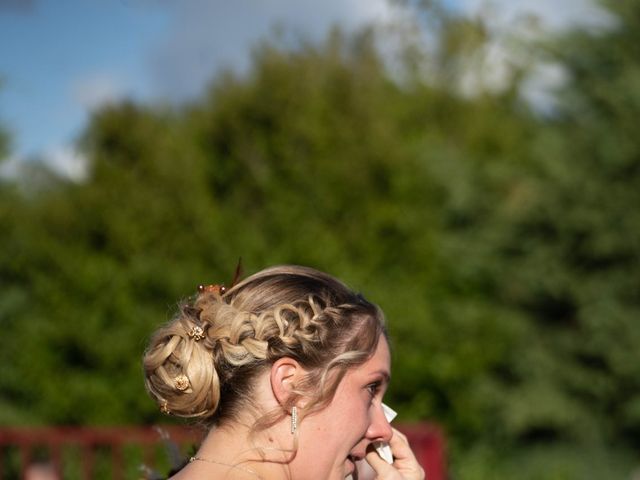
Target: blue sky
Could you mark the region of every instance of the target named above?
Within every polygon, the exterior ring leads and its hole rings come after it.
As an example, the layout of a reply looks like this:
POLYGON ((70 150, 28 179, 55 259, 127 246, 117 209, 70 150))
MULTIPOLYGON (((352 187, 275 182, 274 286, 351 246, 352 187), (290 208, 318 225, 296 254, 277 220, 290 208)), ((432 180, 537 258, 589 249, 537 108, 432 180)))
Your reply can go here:
MULTIPOLYGON (((78 159, 74 162, 72 144, 86 123, 91 110, 107 102, 127 97, 142 101, 178 101, 196 96, 220 68, 229 67, 241 70, 249 64, 251 46, 271 32, 275 23, 314 39, 322 38, 330 26, 338 22, 348 30, 370 22, 384 22, 394 14, 385 0, 0 0, 0 121, 12 134, 12 162, 19 162, 30 157, 39 156, 69 175, 77 174, 78 159)), ((533 11, 552 28, 561 28, 577 23, 597 23, 603 15, 587 0, 495 0, 491 3, 504 21, 524 11, 533 11)), ((488 5, 481 0, 449 0, 458 8, 471 14, 488 5)))
POLYGON ((85 120, 87 108, 100 97, 115 94, 143 95, 148 81, 144 60, 148 47, 161 40, 168 23, 167 14, 157 9, 147 9, 130 6, 121 1, 105 2, 89 0, 76 2, 64 1, 42 1, 21 9, 5 10, 0 13, 0 73, 5 80, 0 95, 0 116, 14 135, 15 147, 20 155, 33 154, 65 141, 69 141, 74 130, 85 120))

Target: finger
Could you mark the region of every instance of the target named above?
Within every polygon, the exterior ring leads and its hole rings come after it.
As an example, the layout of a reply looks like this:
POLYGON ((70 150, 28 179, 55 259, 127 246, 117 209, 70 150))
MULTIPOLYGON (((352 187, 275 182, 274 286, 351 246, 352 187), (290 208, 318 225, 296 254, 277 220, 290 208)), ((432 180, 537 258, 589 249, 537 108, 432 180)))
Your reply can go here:
POLYGON ((392 449, 394 457, 394 462, 393 466, 402 474, 402 478, 414 480, 424 479, 425 477, 424 471, 418 462, 411 448, 407 437, 396 429, 393 429, 393 435, 389 443, 392 449))
POLYGON ((390 440, 389 444, 393 452, 394 457, 397 459, 403 459, 409 457, 413 457, 413 453, 409 444, 408 439, 404 434, 397 430, 398 429, 393 428, 393 435, 390 440))
POLYGON ((396 428, 392 427, 393 434, 390 443, 396 442, 403 442, 408 445, 408 440, 407 436, 398 430, 396 428))
POLYGON ((395 472, 395 469, 378 455, 378 454, 375 450, 371 450, 367 452, 367 453, 365 458, 368 464, 372 467, 376 474, 379 478, 383 478, 391 472, 395 472))

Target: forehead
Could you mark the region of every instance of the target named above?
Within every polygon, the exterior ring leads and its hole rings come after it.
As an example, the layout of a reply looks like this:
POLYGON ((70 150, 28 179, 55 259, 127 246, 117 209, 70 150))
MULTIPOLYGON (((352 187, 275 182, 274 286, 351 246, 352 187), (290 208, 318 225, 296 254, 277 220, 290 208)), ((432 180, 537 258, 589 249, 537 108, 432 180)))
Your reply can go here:
POLYGON ((381 335, 374 353, 366 362, 356 369, 364 373, 370 373, 379 371, 387 376, 390 374, 390 351, 388 343, 384 335, 381 335))

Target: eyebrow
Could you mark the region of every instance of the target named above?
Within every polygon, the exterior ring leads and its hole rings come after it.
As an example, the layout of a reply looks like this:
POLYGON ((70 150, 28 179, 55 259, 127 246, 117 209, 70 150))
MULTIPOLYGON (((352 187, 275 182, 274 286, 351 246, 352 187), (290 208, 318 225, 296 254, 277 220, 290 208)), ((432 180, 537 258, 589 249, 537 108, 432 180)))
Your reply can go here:
POLYGON ((382 370, 377 370, 371 373, 372 377, 374 375, 379 375, 383 377, 384 381, 388 384, 389 384, 391 380, 391 376, 389 371, 380 369, 382 370))

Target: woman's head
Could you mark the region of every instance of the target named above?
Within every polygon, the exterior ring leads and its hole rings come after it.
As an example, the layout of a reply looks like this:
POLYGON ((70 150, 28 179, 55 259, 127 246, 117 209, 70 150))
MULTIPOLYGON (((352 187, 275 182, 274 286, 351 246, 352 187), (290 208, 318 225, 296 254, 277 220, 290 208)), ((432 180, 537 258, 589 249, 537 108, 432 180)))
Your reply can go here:
POLYGON ((206 418, 217 425, 237 418, 239 412, 253 406, 251 400, 257 378, 281 358, 291 358, 300 364, 308 374, 294 388, 280 411, 270 413, 259 419, 256 428, 260 429, 278 421, 300 397, 305 396, 305 415, 320 409, 329 403, 346 372, 353 367, 364 364, 376 351, 380 336, 385 334, 383 316, 378 308, 331 276, 310 268, 295 266, 283 266, 266 269, 253 275, 227 291, 211 288, 200 292, 192 302, 184 306, 173 320, 155 333, 144 357, 144 365, 147 389, 163 408, 178 416, 206 418))

